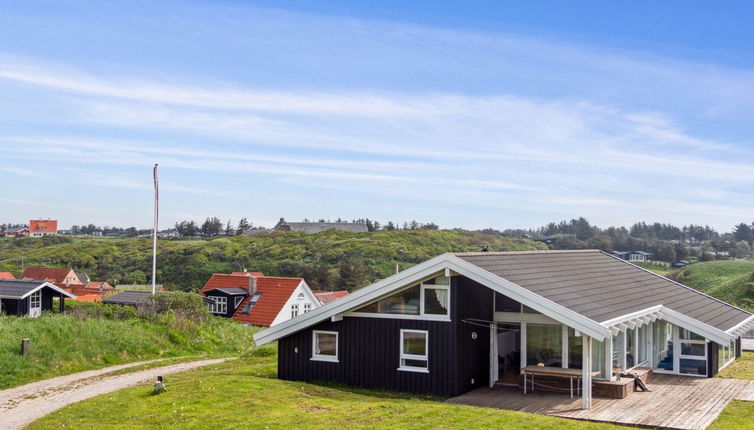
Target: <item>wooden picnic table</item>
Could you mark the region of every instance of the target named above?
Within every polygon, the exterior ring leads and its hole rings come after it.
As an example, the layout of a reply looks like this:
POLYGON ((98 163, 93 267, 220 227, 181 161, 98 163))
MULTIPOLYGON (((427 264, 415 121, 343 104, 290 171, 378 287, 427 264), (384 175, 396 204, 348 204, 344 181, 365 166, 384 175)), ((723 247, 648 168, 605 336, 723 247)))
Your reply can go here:
MULTIPOLYGON (((528 366, 520 368, 524 376, 524 394, 527 394, 527 375, 531 375, 531 391, 534 391, 534 374, 555 376, 568 377, 570 381, 570 395, 573 399, 573 380, 576 379, 577 383, 576 389, 577 395, 580 393, 581 387, 581 379, 583 375, 582 369, 575 369, 555 367, 545 366, 528 366)), ((592 377, 600 375, 600 371, 592 371, 592 377)))

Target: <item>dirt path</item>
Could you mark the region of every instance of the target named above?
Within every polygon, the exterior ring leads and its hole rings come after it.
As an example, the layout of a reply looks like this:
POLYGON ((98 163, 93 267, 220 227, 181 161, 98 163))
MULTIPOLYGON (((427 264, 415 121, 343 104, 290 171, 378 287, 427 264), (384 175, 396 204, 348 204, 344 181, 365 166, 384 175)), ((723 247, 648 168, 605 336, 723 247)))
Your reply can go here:
POLYGON ((131 367, 138 366, 149 362, 137 362, 43 380, 18 387, 0 391, 0 429, 5 430, 19 429, 43 416, 70 404, 142 383, 153 381, 159 375, 167 375, 221 362, 228 359, 220 358, 181 363, 122 374, 107 376, 108 373, 131 367))

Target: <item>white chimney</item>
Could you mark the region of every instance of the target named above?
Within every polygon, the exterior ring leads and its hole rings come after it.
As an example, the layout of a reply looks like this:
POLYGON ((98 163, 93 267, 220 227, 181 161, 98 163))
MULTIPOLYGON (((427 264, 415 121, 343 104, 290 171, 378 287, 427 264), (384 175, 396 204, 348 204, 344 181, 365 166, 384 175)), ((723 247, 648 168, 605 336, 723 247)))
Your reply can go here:
POLYGON ((248 288, 249 296, 253 296, 256 293, 257 289, 257 278, 253 276, 249 278, 249 286, 248 288))

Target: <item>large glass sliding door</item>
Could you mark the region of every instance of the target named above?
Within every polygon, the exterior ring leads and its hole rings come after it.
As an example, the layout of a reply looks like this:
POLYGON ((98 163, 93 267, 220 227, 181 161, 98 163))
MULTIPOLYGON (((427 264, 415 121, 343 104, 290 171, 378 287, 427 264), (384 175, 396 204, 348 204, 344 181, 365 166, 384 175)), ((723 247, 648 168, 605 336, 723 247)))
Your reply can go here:
POLYGON ((653 335, 653 351, 655 367, 656 370, 662 370, 672 372, 674 371, 674 351, 673 330, 673 326, 665 321, 658 320, 654 322, 653 335))
POLYGON ((687 329, 679 327, 664 321, 658 320, 654 324, 653 335, 654 341, 653 349, 655 368, 658 372, 675 373, 688 375, 707 376, 707 342, 705 338, 687 329))

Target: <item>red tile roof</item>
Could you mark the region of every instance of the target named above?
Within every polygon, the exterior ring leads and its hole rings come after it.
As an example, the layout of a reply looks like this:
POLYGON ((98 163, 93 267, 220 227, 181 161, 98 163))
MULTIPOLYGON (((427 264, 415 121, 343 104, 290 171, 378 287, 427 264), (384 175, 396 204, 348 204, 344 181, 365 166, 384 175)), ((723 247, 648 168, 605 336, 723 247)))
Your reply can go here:
POLYGON ((263 277, 265 275, 261 272, 232 272, 231 275, 236 276, 259 277, 263 277))
POLYGON ((65 286, 65 281, 66 277, 75 277, 74 281, 79 278, 75 274, 71 268, 55 268, 33 267, 29 267, 24 270, 21 276, 22 279, 37 280, 50 282, 60 287, 65 286))
MULTIPOLYGON (((237 321, 257 326, 270 326, 285 304, 298 286, 303 282, 303 278, 274 277, 266 276, 254 276, 257 280, 257 292, 261 295, 249 314, 242 314, 243 310, 252 298, 251 296, 246 296, 237 309, 232 318, 237 321)), ((242 273, 238 275, 230 274, 213 274, 199 293, 203 295, 206 291, 218 288, 249 288, 250 275, 242 273)))
POLYGON ((36 232, 43 233, 57 233, 57 220, 30 220, 29 227, 29 231, 32 233, 36 232))
POLYGON ((347 296, 350 293, 346 290, 332 291, 320 291, 318 290, 313 292, 318 300, 319 300, 322 305, 327 304, 340 298, 347 296))
POLYGON ((108 283, 109 282, 103 281, 91 281, 86 284, 86 288, 88 289, 101 290, 111 290, 115 288, 108 283))
POLYGON ((0 272, 0 279, 15 279, 15 276, 10 272, 0 272))

